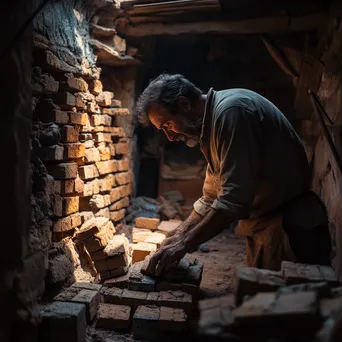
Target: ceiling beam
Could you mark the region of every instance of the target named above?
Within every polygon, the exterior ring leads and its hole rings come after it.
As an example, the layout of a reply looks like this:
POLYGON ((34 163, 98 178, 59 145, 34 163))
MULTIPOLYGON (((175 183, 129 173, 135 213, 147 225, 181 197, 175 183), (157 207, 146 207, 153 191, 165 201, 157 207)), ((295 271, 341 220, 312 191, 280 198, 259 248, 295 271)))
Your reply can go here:
POLYGON ((321 12, 298 17, 292 17, 284 15, 235 21, 208 21, 181 23, 149 23, 133 26, 129 24, 121 28, 123 34, 128 37, 142 37, 164 35, 199 34, 205 34, 209 33, 226 35, 231 34, 254 34, 290 32, 303 31, 315 29, 327 23, 329 18, 328 12, 321 12))

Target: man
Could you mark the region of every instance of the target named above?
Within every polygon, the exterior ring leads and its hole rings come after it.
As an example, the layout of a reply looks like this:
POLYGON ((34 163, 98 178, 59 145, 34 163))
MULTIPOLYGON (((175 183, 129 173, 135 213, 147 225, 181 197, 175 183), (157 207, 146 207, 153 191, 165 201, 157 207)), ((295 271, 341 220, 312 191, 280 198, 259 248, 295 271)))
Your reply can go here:
POLYGON ((194 250, 197 246, 218 234, 233 221, 239 220, 237 232, 247 237, 246 249, 248 266, 278 270, 283 259, 306 263, 319 264, 329 264, 330 240, 326 210, 317 195, 310 191, 310 171, 303 145, 289 122, 276 106, 257 93, 244 89, 233 89, 218 91, 211 89, 205 94, 183 76, 163 74, 152 81, 140 96, 137 105, 137 110, 142 123, 150 121, 157 129, 163 130, 170 141, 182 141, 190 147, 194 147, 198 142, 208 163, 203 189, 203 196, 194 203, 194 209, 190 215, 163 244, 150 260, 147 271, 151 274, 160 275, 161 271, 181 259, 186 252, 194 250))

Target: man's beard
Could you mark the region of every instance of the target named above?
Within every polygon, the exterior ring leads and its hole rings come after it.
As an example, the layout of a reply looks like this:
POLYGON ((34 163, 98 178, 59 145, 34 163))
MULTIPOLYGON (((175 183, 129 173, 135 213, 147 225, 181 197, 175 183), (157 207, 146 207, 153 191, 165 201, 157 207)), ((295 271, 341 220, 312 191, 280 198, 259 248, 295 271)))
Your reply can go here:
POLYGON ((199 138, 187 137, 186 138, 185 143, 188 147, 192 148, 196 146, 199 142, 199 138))
POLYGON ((191 148, 195 147, 199 142, 200 138, 199 139, 202 123, 202 118, 197 118, 197 119, 189 121, 187 123, 186 131, 189 132, 189 135, 184 135, 185 139, 183 140, 186 145, 191 148))

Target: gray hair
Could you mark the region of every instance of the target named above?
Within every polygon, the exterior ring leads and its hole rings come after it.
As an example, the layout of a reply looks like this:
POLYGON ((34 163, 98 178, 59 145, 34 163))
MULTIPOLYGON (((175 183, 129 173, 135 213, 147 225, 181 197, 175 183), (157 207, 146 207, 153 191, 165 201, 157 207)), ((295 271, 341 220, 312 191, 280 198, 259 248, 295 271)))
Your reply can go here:
POLYGON ((153 105, 160 105, 171 114, 176 114, 178 110, 177 100, 181 95, 187 98, 192 105, 199 99, 202 94, 201 90, 183 76, 179 74, 162 74, 152 80, 140 96, 137 102, 136 109, 140 123, 145 126, 149 126, 148 112, 153 105))

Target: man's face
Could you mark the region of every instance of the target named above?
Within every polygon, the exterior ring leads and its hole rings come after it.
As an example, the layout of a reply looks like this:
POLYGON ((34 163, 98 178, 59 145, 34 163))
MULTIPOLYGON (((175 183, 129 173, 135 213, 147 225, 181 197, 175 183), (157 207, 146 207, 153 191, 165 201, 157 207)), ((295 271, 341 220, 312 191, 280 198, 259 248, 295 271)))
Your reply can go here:
POLYGON ((148 111, 148 116, 153 125, 158 129, 163 130, 165 134, 170 141, 182 141, 189 147, 195 147, 199 142, 201 124, 199 122, 188 120, 181 112, 174 115, 170 114, 166 110, 159 106, 154 106, 148 111))

